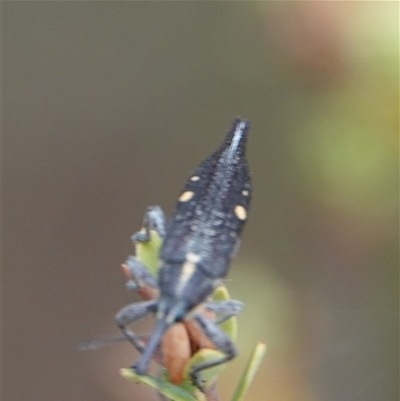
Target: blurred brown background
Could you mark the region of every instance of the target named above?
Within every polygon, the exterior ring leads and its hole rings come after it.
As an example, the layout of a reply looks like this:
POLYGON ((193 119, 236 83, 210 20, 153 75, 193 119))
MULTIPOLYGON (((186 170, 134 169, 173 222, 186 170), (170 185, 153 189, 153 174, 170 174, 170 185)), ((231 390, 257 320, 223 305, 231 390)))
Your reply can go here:
MULTIPOLYGON (((3 10, 3 370, 3 401, 52 400, 157 400, 154 391, 121 379, 117 369, 129 366, 138 356, 129 345, 121 344, 91 353, 81 353, 76 349, 79 340, 117 332, 112 316, 123 306, 138 299, 126 290, 119 265, 133 250, 129 237, 139 227, 146 205, 160 204, 170 215, 182 185, 194 167, 220 143, 235 115, 249 118, 253 125, 248 153, 255 187, 251 218, 247 226, 239 255, 233 264, 228 285, 232 296, 245 302, 246 308, 239 320, 239 357, 232 362, 219 381, 223 400, 228 400, 256 341, 268 342, 267 354, 246 401, 394 401, 398 399, 398 170, 399 10, 396 2, 3 2, 3 10)), ((151 318, 135 326, 141 333, 151 330, 151 318)))

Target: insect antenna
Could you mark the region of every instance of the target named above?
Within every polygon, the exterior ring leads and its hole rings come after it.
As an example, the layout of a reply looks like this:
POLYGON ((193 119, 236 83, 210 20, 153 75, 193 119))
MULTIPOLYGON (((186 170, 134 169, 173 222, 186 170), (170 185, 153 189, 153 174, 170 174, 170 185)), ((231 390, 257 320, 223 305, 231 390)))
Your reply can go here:
POLYGON ((78 343, 78 349, 82 351, 93 350, 109 345, 121 342, 130 341, 127 337, 120 334, 113 335, 115 336, 101 337, 96 339, 84 340, 78 343))

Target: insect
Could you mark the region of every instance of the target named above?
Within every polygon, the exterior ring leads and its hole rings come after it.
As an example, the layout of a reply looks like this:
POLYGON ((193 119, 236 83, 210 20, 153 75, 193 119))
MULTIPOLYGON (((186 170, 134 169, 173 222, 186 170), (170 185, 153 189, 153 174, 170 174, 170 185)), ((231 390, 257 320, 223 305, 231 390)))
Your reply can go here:
POLYGON ((224 363, 235 357, 237 353, 236 347, 224 331, 219 327, 219 323, 238 313, 241 308, 232 301, 218 303, 210 301, 209 297, 217 287, 221 285, 228 272, 231 260, 239 246, 241 233, 248 216, 252 192, 251 181, 245 153, 249 126, 249 121, 238 118, 233 123, 222 145, 200 164, 188 180, 178 199, 175 211, 171 220, 167 226, 162 210, 158 207, 149 208, 145 217, 145 230, 136 234, 135 239, 144 242, 149 241, 150 229, 155 229, 164 240, 159 255, 161 264, 157 279, 134 257, 127 258, 126 267, 134 279, 133 288, 147 286, 158 290, 159 296, 145 301, 128 305, 119 311, 116 316, 116 322, 126 337, 142 354, 139 360, 132 367, 139 376, 147 372, 150 362, 160 345, 167 330, 179 322, 195 321, 209 341, 224 354, 220 358, 193 366, 190 374, 193 381, 198 387, 203 388, 199 373, 204 370, 224 363), (141 339, 127 326, 150 313, 154 313, 156 317, 156 325, 145 346, 141 339), (201 312, 202 307, 220 315, 219 320, 214 321, 201 312))

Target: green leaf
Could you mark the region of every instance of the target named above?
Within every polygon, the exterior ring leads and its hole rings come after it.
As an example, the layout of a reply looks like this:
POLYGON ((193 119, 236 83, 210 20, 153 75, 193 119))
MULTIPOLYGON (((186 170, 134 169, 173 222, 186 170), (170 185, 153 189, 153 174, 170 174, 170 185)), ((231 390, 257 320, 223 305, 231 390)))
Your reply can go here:
MULTIPOLYGON (((155 230, 150 230, 150 241, 146 242, 136 242, 136 258, 146 266, 149 271, 154 277, 158 276, 159 269, 160 267, 159 252, 162 245, 162 239, 159 235, 155 230)), ((143 227, 140 232, 144 232, 143 227)))
MULTIPOLYGON (((237 319, 236 317, 232 317, 220 325, 221 329, 234 341, 236 340, 238 328, 237 325, 237 319)), ((212 296, 214 301, 221 301, 230 300, 231 298, 228 291, 224 285, 220 285, 222 286, 217 287, 214 292, 212 296)))
MULTIPOLYGON (((185 366, 184 376, 186 379, 186 381, 190 381, 190 374, 192 367, 201 364, 219 359, 225 355, 221 352, 213 349, 204 348, 195 353, 185 366)), ((216 379, 222 372, 225 368, 226 364, 221 364, 214 367, 207 369, 203 370, 199 373, 201 378, 205 383, 205 387, 209 387, 216 379)))
POLYGON ((193 395, 181 387, 172 384, 163 380, 147 375, 137 375, 134 370, 130 369, 121 369, 120 372, 123 377, 134 382, 144 384, 155 389, 155 390, 163 395, 169 399, 173 401, 206 401, 205 396, 199 391, 197 391, 196 396, 193 395))
POLYGON ((266 344, 262 342, 259 342, 254 349, 252 354, 249 360, 244 373, 241 378, 239 383, 236 389, 233 397, 230 401, 242 401, 248 390, 248 389, 252 382, 256 373, 265 354, 266 350, 266 344))

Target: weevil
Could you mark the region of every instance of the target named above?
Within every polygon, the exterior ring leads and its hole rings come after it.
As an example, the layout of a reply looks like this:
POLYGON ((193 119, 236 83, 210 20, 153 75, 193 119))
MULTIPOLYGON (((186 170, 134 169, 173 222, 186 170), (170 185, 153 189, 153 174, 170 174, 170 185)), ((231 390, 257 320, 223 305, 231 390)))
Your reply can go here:
MULTIPOLYGON (((247 219, 251 200, 252 186, 245 153, 249 126, 249 121, 238 118, 233 123, 222 145, 200 164, 188 180, 178 199, 175 211, 170 222, 166 224, 163 212, 159 207, 150 208, 146 216, 148 222, 147 227, 153 227, 162 235, 163 241, 159 256, 161 264, 157 280, 134 258, 128 258, 126 264, 137 281, 159 290, 159 298, 128 305, 119 311, 116 316, 116 323, 131 343, 142 352, 140 359, 132 367, 139 376, 147 372, 151 359, 158 348, 166 331, 175 324, 183 321, 194 320, 200 327, 202 331, 222 354, 220 358, 193 366, 191 373, 192 380, 198 387, 202 388, 199 372, 226 362, 235 357, 237 353, 236 347, 228 336, 218 327, 219 321, 215 322, 199 312, 202 306, 223 314, 222 320, 239 312, 234 305, 222 304, 218 305, 209 301, 209 297, 218 286, 222 284, 228 272, 231 260, 239 246, 241 233, 247 219), (137 335, 130 330, 128 325, 150 313, 154 313, 156 317, 156 324, 145 347, 137 335)), ((149 230, 136 234, 136 241, 149 241, 149 230)))

